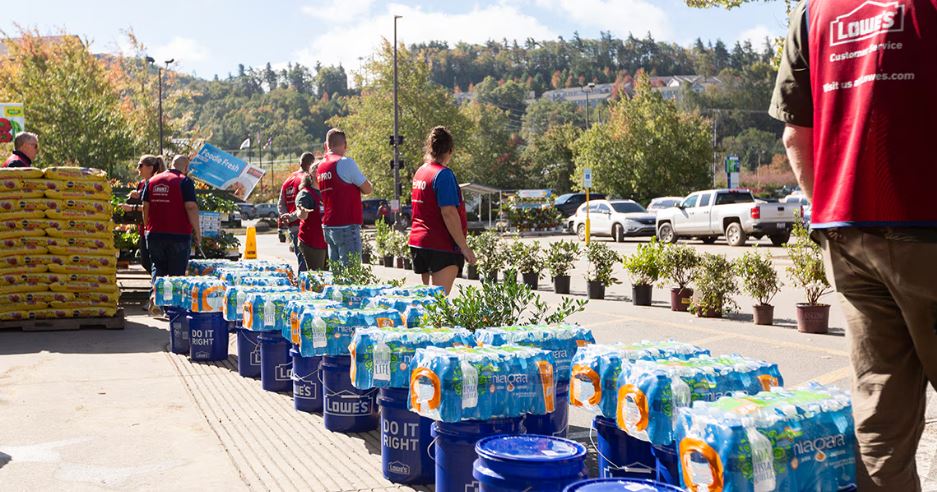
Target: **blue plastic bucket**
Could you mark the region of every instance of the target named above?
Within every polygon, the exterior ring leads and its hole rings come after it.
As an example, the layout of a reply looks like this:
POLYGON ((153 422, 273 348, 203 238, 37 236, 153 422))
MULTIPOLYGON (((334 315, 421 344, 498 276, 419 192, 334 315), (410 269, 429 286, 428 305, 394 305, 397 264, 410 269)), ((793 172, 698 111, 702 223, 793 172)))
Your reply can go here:
POLYGON ((596 433, 597 437, 594 443, 598 456, 599 478, 625 478, 652 479, 656 478, 656 463, 650 443, 634 438, 618 428, 614 420, 596 416, 593 422, 593 428, 596 433))
POLYGON ((490 436, 502 434, 524 434, 523 419, 519 418, 497 419, 486 421, 467 421, 452 423, 437 421, 432 424, 432 435, 435 439, 435 490, 439 492, 475 490, 478 484, 473 477, 473 465, 477 457, 475 446, 479 440, 490 436))
POLYGON ((563 492, 619 492, 623 491, 632 492, 682 492, 683 489, 667 484, 648 480, 636 479, 612 478, 602 478, 587 480, 575 483, 567 487, 563 492))
POLYGON ((279 332, 260 332, 258 337, 260 344, 260 365, 261 385, 264 390, 274 392, 286 392, 292 390, 292 378, 291 373, 292 361, 289 353, 290 345, 279 332))
POLYGON ((320 366, 322 357, 303 357, 295 347, 289 351, 292 361, 292 376, 294 408, 298 411, 311 413, 322 411, 323 403, 323 393, 321 367, 320 366))
POLYGON ((191 361, 218 361, 228 359, 228 342, 227 327, 221 313, 203 313, 189 312, 186 317, 188 325, 190 350, 189 354, 191 361))
POLYGON ((186 315, 187 314, 184 309, 166 306, 164 309, 169 318, 170 326, 170 352, 177 354, 188 354, 190 350, 188 326, 186 315))
POLYGON ((480 483, 480 492, 562 492, 568 485, 587 478, 585 462, 587 451, 585 447, 573 441, 550 436, 536 435, 517 435, 513 436, 495 436, 482 439, 476 445, 477 459, 474 464, 473 477, 480 483))
POLYGON ((324 399, 323 418, 325 428, 333 432, 366 432, 376 429, 378 425, 378 415, 376 403, 377 388, 362 391, 352 386, 350 378, 350 356, 324 356, 322 362, 324 399))
POLYGON ((652 450, 655 460, 656 479, 661 482, 678 486, 680 485, 679 462, 679 456, 676 450, 676 444, 672 444, 668 446, 663 446, 653 445, 652 450))
POLYGON ((564 383, 563 385, 557 384, 555 399, 555 411, 551 413, 543 415, 526 415, 524 419, 524 425, 527 434, 534 434, 558 437, 566 437, 568 428, 569 404, 569 383, 564 383))
POLYGON ((392 482, 403 484, 426 484, 434 482, 435 470, 429 451, 432 442, 431 429, 433 421, 408 410, 409 389, 381 388, 377 400, 380 407, 381 449, 383 476, 392 482))
POLYGON ((258 337, 258 333, 240 327, 237 331, 238 370, 239 376, 256 379, 260 377, 261 365, 260 343, 258 337))

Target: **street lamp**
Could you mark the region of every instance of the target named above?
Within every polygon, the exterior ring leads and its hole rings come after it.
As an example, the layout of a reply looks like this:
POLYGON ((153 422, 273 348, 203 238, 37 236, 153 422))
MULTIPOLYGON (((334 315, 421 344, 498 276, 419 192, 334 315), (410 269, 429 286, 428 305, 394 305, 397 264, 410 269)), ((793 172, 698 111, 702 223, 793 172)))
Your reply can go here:
POLYGON ((586 110, 587 126, 586 124, 587 130, 590 126, 590 113, 591 109, 589 99, 589 94, 594 90, 595 86, 595 82, 589 82, 586 86, 582 86, 582 90, 586 95, 586 110))
POLYGON ((393 139, 394 155, 393 159, 394 165, 394 194, 396 206, 394 211, 395 225, 399 224, 401 206, 400 201, 401 197, 400 182, 400 172, 399 149, 400 140, 399 131, 398 81, 398 60, 397 29, 397 20, 403 16, 398 15, 394 15, 394 44, 393 48, 394 64, 394 81, 393 92, 394 114, 394 133, 393 139))
MULTIPOLYGON (((159 155, 163 156, 163 146, 164 142, 163 129, 163 120, 162 97, 162 75, 163 67, 158 67, 158 109, 159 115, 158 119, 159 135, 159 155)), ((165 69, 168 70, 169 65, 173 63, 175 59, 170 59, 165 61, 164 60, 165 69)), ((148 57, 151 61, 153 59, 148 57)))

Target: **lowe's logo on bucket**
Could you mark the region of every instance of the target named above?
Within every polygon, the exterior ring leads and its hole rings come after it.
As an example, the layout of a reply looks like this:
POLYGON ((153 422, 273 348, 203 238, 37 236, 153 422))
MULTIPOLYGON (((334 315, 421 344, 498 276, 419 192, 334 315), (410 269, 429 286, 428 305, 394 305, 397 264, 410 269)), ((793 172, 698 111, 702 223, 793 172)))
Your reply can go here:
POLYGON ((411 468, 407 465, 403 463, 395 461, 388 464, 388 471, 399 474, 404 475, 409 475, 411 472, 411 468))
POLYGON ((290 362, 286 364, 281 364, 276 366, 276 374, 275 379, 278 381, 287 381, 292 380, 292 366, 290 362))
POLYGON ((310 399, 316 396, 317 385, 314 383, 310 383, 302 380, 302 384, 294 384, 293 388, 294 388, 293 394, 294 398, 305 399, 310 399))
POLYGON ((326 412, 335 415, 370 415, 372 411, 370 399, 349 391, 342 391, 330 394, 326 401, 326 412))
POLYGON ((472 481, 472 482, 465 485, 465 487, 464 492, 479 492, 480 490, 480 483, 477 481, 472 481))
POLYGON ((261 358, 259 344, 250 352, 250 364, 252 365, 259 366, 261 363, 261 358))

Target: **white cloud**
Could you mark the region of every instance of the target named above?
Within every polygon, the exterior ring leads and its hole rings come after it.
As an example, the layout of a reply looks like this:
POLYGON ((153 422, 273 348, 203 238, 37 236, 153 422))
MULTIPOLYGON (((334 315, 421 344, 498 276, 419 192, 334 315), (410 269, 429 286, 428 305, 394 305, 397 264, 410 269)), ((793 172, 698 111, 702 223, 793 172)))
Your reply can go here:
POLYGON ((672 29, 667 13, 647 0, 534 0, 537 6, 559 11, 579 25, 596 28, 603 31, 608 31, 619 37, 624 37, 631 33, 638 37, 642 37, 649 32, 657 39, 670 39, 672 35, 672 29))
POLYGON ((303 6, 301 10, 305 14, 313 18, 329 22, 335 24, 343 24, 352 22, 356 22, 358 18, 369 14, 374 3, 374 0, 345 0, 341 2, 327 1, 321 1, 315 4, 303 6))
POLYGON ((360 66, 359 57, 368 57, 380 47, 383 39, 393 40, 393 15, 402 15, 398 22, 398 42, 409 44, 436 40, 449 42, 451 46, 460 41, 471 43, 482 43, 489 40, 514 39, 522 40, 531 37, 537 39, 549 39, 557 37, 555 33, 536 19, 507 4, 496 4, 483 7, 475 6, 471 11, 460 13, 449 13, 434 11, 425 11, 421 8, 397 4, 389 4, 385 11, 357 21, 353 24, 338 26, 320 33, 309 45, 293 55, 303 65, 313 66, 317 60, 326 65, 342 64, 346 69, 360 66))
POLYGON ((167 43, 157 47, 152 50, 152 55, 156 60, 160 64, 169 59, 174 59, 177 64, 196 63, 204 61, 208 59, 210 54, 207 48, 194 39, 182 37, 174 37, 167 43))
POLYGON ((740 33, 737 40, 740 42, 750 41, 754 49, 758 50, 762 49, 766 38, 774 40, 773 39, 781 34, 763 25, 757 25, 740 33))

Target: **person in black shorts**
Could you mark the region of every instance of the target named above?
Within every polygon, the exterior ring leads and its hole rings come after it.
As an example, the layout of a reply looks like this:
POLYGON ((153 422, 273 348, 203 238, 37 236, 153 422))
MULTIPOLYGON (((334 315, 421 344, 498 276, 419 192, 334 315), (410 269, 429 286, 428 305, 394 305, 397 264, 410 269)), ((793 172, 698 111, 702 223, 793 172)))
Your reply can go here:
POLYGON ((467 224, 464 201, 454 173, 446 165, 451 159, 454 149, 453 136, 446 128, 439 126, 432 130, 426 141, 425 148, 426 155, 425 162, 414 174, 412 185, 412 222, 409 240, 414 272, 422 275, 423 284, 442 286, 449 294, 455 280, 465 263, 474 264, 476 260, 475 255, 466 242, 467 224))

